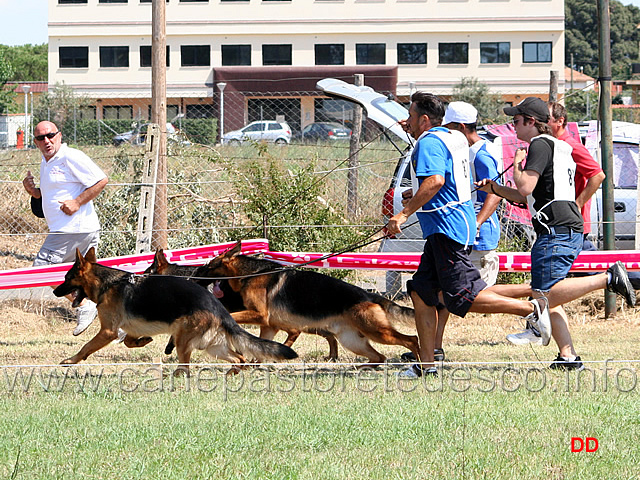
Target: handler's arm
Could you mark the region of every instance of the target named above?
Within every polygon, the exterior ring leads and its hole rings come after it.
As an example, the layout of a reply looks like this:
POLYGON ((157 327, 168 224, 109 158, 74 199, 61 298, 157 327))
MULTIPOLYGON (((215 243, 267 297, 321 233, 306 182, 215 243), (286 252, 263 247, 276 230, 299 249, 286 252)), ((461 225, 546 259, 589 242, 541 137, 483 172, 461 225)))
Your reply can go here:
POLYGON ((497 195, 491 193, 487 195, 482 207, 478 213, 476 220, 477 226, 479 228, 496 210, 500 203, 502 199, 497 195))
POLYGON ((593 196, 600 186, 606 177, 606 175, 602 171, 587 180, 585 187, 580 194, 576 199, 576 202, 581 210, 587 201, 593 196))
POLYGON ((486 193, 490 193, 499 197, 504 198, 511 202, 519 204, 527 204, 527 198, 518 192, 519 191, 510 187, 503 186, 490 179, 484 179, 474 184, 480 189, 486 193))
POLYGON ((68 215, 72 215, 78 211, 81 206, 96 198, 108 183, 108 178, 105 178, 85 190, 74 199, 68 200, 61 202, 61 210, 68 215))
POLYGON ((400 226, 405 223, 409 216, 413 214, 432 198, 440 189, 444 184, 444 177, 440 175, 432 175, 423 180, 418 190, 404 207, 402 211, 391 217, 387 225, 387 229, 390 234, 397 234, 401 232, 400 226))

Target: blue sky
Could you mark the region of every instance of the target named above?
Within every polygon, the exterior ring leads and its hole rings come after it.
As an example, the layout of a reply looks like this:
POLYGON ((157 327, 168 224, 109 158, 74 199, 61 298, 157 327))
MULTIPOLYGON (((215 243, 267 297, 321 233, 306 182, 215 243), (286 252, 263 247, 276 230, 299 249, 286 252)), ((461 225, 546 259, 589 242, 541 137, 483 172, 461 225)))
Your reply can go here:
MULTIPOLYGON (((0 44, 11 45, 20 45, 29 43, 34 44, 41 44, 47 42, 47 20, 48 2, 45 0, 0 0, 0 44)), ((623 4, 632 4, 640 7, 640 0, 622 0, 623 4)))

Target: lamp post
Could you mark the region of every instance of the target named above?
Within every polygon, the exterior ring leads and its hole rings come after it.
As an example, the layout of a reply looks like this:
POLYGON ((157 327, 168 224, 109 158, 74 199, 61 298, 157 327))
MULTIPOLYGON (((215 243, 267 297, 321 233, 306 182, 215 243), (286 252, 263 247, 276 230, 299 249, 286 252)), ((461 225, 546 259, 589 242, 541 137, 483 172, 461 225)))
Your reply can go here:
POLYGON ((28 124, 29 126, 28 117, 28 94, 31 89, 31 85, 22 85, 22 89, 24 93, 24 106, 25 110, 24 127, 24 140, 25 148, 28 148, 29 142, 29 131, 28 124))
POLYGON ((220 130, 219 128, 220 134, 220 142, 222 145, 224 130, 224 90, 227 84, 224 82, 220 82, 216 84, 220 91, 220 130))

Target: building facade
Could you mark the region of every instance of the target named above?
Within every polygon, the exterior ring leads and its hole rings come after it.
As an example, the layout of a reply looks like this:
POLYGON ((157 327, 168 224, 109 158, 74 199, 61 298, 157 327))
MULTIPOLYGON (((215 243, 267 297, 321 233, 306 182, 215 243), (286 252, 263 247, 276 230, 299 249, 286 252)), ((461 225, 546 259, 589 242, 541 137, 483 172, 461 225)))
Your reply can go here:
MULTIPOLYGON (((564 2, 560 0, 166 0, 167 81, 168 117, 176 113, 203 112, 216 115, 219 91, 215 84, 225 81, 227 95, 240 90, 234 82, 242 80, 242 88, 260 95, 283 93, 281 82, 289 89, 299 80, 295 91, 308 91, 315 81, 326 76, 337 76, 351 82, 355 73, 364 73, 366 85, 403 97, 417 89, 447 96, 463 77, 476 77, 511 103, 530 95, 548 95, 550 72, 564 70, 564 2)), ((150 96, 151 68, 151 0, 49 0, 49 84, 63 83, 96 100, 96 117, 117 117, 148 118, 148 102, 135 108, 130 100, 148 100, 150 96)), ((560 76, 559 92, 564 92, 564 77, 560 76)))

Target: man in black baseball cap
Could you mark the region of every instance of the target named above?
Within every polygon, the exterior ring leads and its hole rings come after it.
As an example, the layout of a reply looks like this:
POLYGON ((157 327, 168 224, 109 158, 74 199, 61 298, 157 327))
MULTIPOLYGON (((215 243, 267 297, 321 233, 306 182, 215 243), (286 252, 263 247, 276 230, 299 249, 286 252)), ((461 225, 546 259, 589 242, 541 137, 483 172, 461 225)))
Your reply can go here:
POLYGON ((535 97, 527 97, 518 104, 511 107, 504 107, 504 113, 509 116, 515 116, 519 114, 533 118, 538 121, 543 123, 547 123, 550 117, 549 110, 547 103, 540 99, 535 97))

